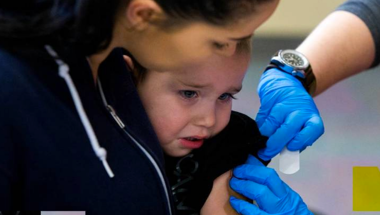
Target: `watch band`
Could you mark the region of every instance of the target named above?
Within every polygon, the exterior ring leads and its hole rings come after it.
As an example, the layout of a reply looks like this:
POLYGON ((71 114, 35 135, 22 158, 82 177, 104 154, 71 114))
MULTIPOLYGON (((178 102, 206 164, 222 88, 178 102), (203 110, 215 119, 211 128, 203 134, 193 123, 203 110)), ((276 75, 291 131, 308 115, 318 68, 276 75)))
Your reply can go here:
MULTIPOLYGON (((298 76, 296 76, 292 75, 295 77, 301 82, 303 86, 310 95, 313 96, 315 92, 316 88, 316 80, 313 72, 312 71, 311 66, 310 66, 304 71, 305 73, 305 78, 301 78, 298 76)), ((265 72, 270 69, 275 68, 281 71, 291 75, 291 74, 287 72, 282 69, 277 65, 273 63, 270 63, 266 68, 264 71, 265 72)))

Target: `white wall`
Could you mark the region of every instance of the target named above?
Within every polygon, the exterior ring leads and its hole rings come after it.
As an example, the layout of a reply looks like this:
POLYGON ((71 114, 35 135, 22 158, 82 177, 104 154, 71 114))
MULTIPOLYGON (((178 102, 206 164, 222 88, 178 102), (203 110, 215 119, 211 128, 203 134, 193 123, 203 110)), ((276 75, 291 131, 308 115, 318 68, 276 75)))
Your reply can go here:
POLYGON ((280 0, 279 6, 272 17, 262 26, 258 29, 255 35, 262 37, 304 37, 308 35, 315 26, 317 26, 320 21, 330 13, 335 10, 336 7, 345 0, 280 0))

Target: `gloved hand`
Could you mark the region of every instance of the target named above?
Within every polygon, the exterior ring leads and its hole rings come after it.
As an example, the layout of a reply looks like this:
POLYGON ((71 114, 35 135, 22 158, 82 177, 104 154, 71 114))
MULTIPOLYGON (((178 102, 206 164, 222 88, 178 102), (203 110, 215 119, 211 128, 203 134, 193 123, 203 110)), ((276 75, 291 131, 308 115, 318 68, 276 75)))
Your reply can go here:
POLYGON ((265 166, 253 156, 250 156, 245 164, 235 168, 233 172, 233 176, 230 181, 230 185, 232 189, 250 199, 255 200, 258 206, 243 200, 232 197, 230 198, 230 202, 233 208, 239 213, 243 215, 312 215, 313 213, 308 210, 307 205, 303 202, 302 198, 285 183, 282 181, 274 170, 265 166))
POLYGON ((256 119, 259 129, 263 136, 269 137, 266 148, 259 151, 258 156, 264 160, 269 160, 275 156, 286 146, 290 151, 303 150, 308 146, 311 146, 324 132, 324 126, 318 110, 312 98, 304 88, 301 82, 291 75, 275 69, 270 69, 263 74, 258 85, 258 92, 261 102, 261 106, 257 115, 256 119))

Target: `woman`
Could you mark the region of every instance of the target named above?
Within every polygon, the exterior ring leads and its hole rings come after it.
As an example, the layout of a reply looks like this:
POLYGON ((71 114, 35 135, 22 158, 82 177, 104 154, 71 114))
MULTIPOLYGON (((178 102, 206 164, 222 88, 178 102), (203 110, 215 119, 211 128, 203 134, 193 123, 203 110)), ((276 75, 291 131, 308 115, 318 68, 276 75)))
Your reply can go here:
POLYGON ((131 76, 127 71, 122 55, 126 49, 146 68, 157 71, 171 71, 179 68, 199 66, 207 62, 207 57, 232 56, 237 43, 250 37, 256 28, 268 18, 277 6, 278 0, 221 0, 177 1, 161 0, 101 1, 79 0, 65 1, 42 0, 23 2, 0 2, 0 42, 0 109, 0 191, 0 210, 68 210, 85 211, 89 214, 172 214, 172 204, 164 171, 162 151, 137 94, 131 76))

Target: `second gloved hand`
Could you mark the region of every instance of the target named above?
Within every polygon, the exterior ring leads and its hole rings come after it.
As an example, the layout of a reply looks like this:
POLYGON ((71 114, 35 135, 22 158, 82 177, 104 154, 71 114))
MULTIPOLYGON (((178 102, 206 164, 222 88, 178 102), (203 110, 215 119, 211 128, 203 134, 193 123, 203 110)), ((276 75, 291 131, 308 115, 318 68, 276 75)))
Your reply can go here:
POLYGON ((257 115, 256 120, 262 135, 269 137, 266 148, 259 151, 259 157, 264 160, 269 160, 279 153, 286 145, 290 151, 302 150, 311 145, 324 133, 324 126, 318 110, 312 98, 304 88, 301 82, 291 75, 275 69, 270 69, 263 74, 260 80, 258 88, 258 92, 261 102, 261 106, 257 115))
POLYGON ((230 202, 233 208, 239 213, 243 215, 313 215, 308 209, 307 206, 303 201, 299 194, 292 190, 287 184, 282 181, 274 170, 265 166, 253 156, 250 156, 246 163, 234 169, 232 178, 230 181, 230 185, 232 189, 248 198, 256 201, 259 207, 244 200, 238 199, 234 197, 230 197, 230 202))

